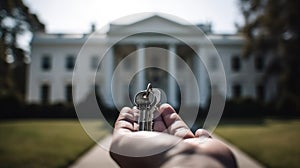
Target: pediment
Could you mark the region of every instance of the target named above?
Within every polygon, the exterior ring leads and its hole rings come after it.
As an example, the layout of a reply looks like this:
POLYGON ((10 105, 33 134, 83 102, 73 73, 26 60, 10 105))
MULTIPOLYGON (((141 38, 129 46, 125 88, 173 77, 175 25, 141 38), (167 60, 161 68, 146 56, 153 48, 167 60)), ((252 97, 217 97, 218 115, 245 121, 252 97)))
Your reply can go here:
POLYGON ((190 24, 185 24, 179 21, 173 20, 158 15, 154 15, 149 17, 148 17, 134 22, 129 24, 110 24, 110 28, 108 32, 108 35, 122 35, 126 34, 143 33, 160 33, 171 34, 190 35, 195 33, 199 33, 199 31, 195 30, 195 26, 194 26, 190 24))

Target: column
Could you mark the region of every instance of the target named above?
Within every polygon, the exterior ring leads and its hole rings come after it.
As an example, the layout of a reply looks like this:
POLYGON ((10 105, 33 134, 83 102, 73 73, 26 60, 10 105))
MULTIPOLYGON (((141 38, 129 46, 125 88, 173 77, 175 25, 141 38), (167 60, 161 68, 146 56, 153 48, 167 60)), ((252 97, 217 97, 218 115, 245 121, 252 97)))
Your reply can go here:
POLYGON ((200 95, 200 106, 203 107, 207 105, 208 98, 210 94, 209 85, 210 82, 209 79, 204 63, 207 65, 207 62, 204 57, 204 48, 201 48, 199 45, 198 50, 199 58, 201 58, 200 60, 196 61, 196 72, 198 83, 200 95))
POLYGON ((105 94, 104 99, 106 104, 111 107, 113 106, 112 94, 111 90, 112 82, 112 77, 114 69, 114 49, 112 46, 108 51, 106 56, 106 60, 105 71, 106 72, 105 77, 105 94))
POLYGON ((66 62, 64 55, 59 55, 51 58, 53 67, 52 72, 53 76, 50 78, 47 79, 50 80, 46 82, 50 85, 50 98, 49 100, 54 103, 54 102, 59 101, 65 101, 65 82, 62 80, 61 79, 63 72, 65 72, 65 60, 66 62))
POLYGON ((176 80, 175 82, 176 76, 176 45, 174 44, 170 44, 169 47, 168 65, 168 69, 169 73, 174 75, 175 79, 170 75, 168 81, 168 101, 172 106, 177 107, 177 93, 176 80))
MULTIPOLYGON (((199 95, 203 92, 199 91, 201 90, 201 86, 200 85, 203 79, 200 78, 202 77, 201 72, 203 71, 202 67, 203 69, 203 64, 201 62, 200 56, 199 58, 197 52, 193 57, 192 59, 193 63, 193 70, 195 77, 197 81, 198 90, 197 90, 199 94, 199 95)), ((193 102, 193 105, 200 103, 199 102, 193 102)), ((200 96, 200 102, 203 100, 202 96, 200 96)), ((197 88, 192 88, 195 89, 197 88)), ((190 101, 192 101, 191 99, 190 101)), ((201 105, 202 107, 202 104, 201 105)))
POLYGON ((141 70, 144 69, 145 65, 145 49, 144 44, 138 44, 137 47, 137 68, 139 72, 138 76, 137 77, 137 91, 143 90, 146 89, 146 85, 145 80, 146 80, 145 71, 141 70))

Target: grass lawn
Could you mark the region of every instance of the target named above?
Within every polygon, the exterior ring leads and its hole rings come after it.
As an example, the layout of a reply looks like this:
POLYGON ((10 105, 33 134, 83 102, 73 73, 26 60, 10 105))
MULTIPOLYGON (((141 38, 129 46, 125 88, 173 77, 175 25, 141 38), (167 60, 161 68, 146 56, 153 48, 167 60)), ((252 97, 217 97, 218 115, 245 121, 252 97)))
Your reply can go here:
POLYGON ((287 168, 285 167, 294 168, 299 167, 300 163, 300 144, 299 146, 300 138, 300 120, 266 120, 260 124, 230 124, 229 123, 219 125, 215 132, 216 133, 237 146, 242 150, 268 167, 275 168, 287 168))
MULTIPOLYGON (((35 120, 25 121, 27 120, 19 121, 1 121, 0 126, 0 167, 7 168, 48 168, 58 168, 65 167, 74 161, 87 150, 95 144, 82 128, 78 120, 35 120)), ((96 135, 99 139, 108 134, 108 130, 101 126, 101 121, 94 124, 97 131, 96 135)))

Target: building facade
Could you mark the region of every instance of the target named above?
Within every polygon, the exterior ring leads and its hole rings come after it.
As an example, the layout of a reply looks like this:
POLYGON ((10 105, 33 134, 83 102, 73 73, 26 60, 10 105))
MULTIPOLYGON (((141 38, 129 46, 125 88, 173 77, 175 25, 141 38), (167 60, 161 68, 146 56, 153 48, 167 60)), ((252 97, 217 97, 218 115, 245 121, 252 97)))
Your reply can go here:
POLYGON ((200 103, 204 107, 209 101, 212 88, 220 91, 228 99, 246 97, 268 101, 276 94, 276 86, 274 82, 264 83, 262 79, 262 74, 268 61, 260 57, 251 57, 245 60, 241 57, 243 38, 238 35, 219 35, 211 33, 209 26, 202 25, 206 34, 195 32, 195 26, 180 23, 157 15, 153 15, 133 23, 127 24, 110 24, 109 30, 105 33, 94 32, 90 34, 75 35, 69 34, 36 34, 33 39, 32 46, 31 62, 28 74, 27 101, 36 103, 45 102, 53 103, 74 101, 79 102, 85 99, 92 90, 100 94, 109 105, 122 104, 129 106, 133 106, 132 99, 136 92, 145 88, 149 81, 153 86, 161 89, 165 96, 166 101, 176 106, 180 104, 190 106, 200 103), (220 75, 224 72, 226 79, 226 86, 222 83, 220 75), (197 87, 192 83, 194 77, 196 81, 197 87), (76 78, 72 78, 74 73, 76 71, 76 78), (194 97, 200 96, 200 100, 194 97))

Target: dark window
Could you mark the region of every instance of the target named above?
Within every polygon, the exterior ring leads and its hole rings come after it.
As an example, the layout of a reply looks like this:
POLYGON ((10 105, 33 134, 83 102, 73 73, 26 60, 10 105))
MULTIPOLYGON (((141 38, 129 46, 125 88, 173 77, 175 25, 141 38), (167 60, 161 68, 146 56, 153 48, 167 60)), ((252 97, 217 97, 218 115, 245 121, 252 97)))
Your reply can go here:
POLYGON ((256 86, 256 95, 257 99, 264 100, 265 96, 265 87, 263 85, 260 85, 256 86))
POLYGON ((49 103, 50 91, 50 86, 47 84, 43 84, 40 89, 41 89, 40 94, 41 98, 41 102, 44 103, 49 103))
POLYGON ((41 66, 42 70, 45 70, 46 71, 51 69, 51 57, 47 55, 43 56, 42 59, 41 66))
POLYGON ((260 72, 261 71, 263 70, 264 66, 264 58, 261 56, 257 56, 259 57, 255 57, 255 63, 254 61, 255 67, 255 69, 260 72))
POLYGON ((66 57, 66 64, 65 65, 66 69, 70 71, 74 69, 75 63, 75 57, 72 55, 70 55, 66 57))
POLYGON ((233 56, 231 60, 231 65, 232 71, 237 72, 241 69, 241 61, 239 57, 240 56, 233 56))
POLYGON ((237 98, 241 97, 242 93, 242 88, 240 84, 235 84, 234 86, 233 84, 232 90, 233 98, 237 98))
POLYGON ((70 84, 66 85, 65 91, 66 101, 68 102, 72 102, 72 86, 73 85, 70 84))

